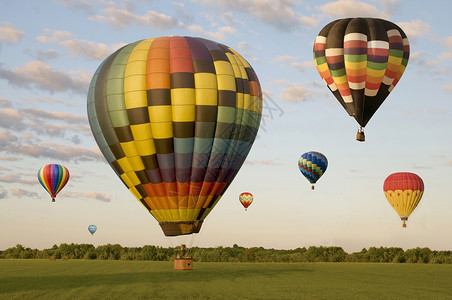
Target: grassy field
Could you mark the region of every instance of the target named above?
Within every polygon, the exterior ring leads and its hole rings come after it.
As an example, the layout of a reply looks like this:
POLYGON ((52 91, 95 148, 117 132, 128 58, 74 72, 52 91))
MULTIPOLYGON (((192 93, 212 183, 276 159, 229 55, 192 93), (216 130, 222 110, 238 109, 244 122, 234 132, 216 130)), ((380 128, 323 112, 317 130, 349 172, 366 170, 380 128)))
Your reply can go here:
POLYGON ((411 299, 452 299, 452 265, 402 264, 342 263, 273 263, 269 264, 251 263, 194 263, 194 271, 174 271, 172 262, 126 261, 98 261, 78 260, 58 261, 40 260, 0 260, 0 299, 394 299, 398 298, 411 299))

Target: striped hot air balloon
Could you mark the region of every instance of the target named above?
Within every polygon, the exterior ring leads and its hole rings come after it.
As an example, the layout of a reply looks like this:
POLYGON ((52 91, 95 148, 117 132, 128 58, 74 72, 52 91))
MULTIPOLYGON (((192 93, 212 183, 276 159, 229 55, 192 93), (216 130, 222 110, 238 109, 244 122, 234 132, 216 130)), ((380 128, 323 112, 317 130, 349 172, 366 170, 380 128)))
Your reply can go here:
POLYGON ((324 173, 326 171, 328 164, 328 160, 322 153, 312 151, 302 154, 298 161, 299 171, 305 176, 308 181, 312 183, 312 190, 314 190, 314 185, 317 181, 324 173))
POLYGON ((387 20, 371 18, 348 18, 333 21, 324 27, 315 39, 313 55, 318 72, 328 87, 350 116, 354 117, 360 126, 357 136, 357 140, 364 141, 364 134, 363 129, 380 106, 399 81, 408 63, 410 47, 407 36, 399 26, 387 20))
POLYGON ((247 192, 244 192, 239 195, 239 200, 244 207, 246 212, 246 209, 250 206, 253 201, 253 195, 251 193, 247 192))
POLYGON ((69 172, 67 168, 61 165, 57 164, 49 164, 42 167, 38 172, 38 179, 41 184, 51 196, 53 202, 55 202, 55 197, 67 183, 69 179, 69 172))
POLYGON ((261 119, 262 103, 262 92, 255 72, 245 59, 232 49, 224 45, 201 38, 172 36, 147 39, 126 45, 105 59, 93 76, 88 95, 88 115, 91 128, 98 145, 108 162, 129 190, 158 221, 165 235, 174 236, 199 232, 202 222, 218 201, 241 167, 255 139, 261 119))
POLYGON ((406 172, 397 172, 399 173, 394 173, 388 176, 384 182, 383 189, 386 197, 390 204, 400 217, 403 222, 403 227, 406 227, 406 222, 411 214, 417 206, 422 197, 424 189, 424 184, 422 179, 417 174, 406 172))

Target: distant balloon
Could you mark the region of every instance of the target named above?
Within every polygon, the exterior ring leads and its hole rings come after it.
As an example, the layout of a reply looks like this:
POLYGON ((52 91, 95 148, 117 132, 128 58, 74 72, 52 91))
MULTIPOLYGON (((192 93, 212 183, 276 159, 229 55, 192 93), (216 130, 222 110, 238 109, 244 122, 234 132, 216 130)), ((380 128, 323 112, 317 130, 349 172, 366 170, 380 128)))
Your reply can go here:
POLYGON ((95 225, 89 225, 88 227, 88 231, 93 235, 97 230, 97 226, 95 225))
POLYGON ((40 169, 38 172, 38 179, 41 184, 47 191, 51 196, 53 202, 55 202, 55 197, 67 183, 69 179, 69 172, 67 168, 58 164, 48 164, 40 169))
POLYGON ((239 200, 244 207, 246 211, 249 206, 250 206, 253 201, 253 195, 250 193, 246 192, 239 194, 239 200))
POLYGON ((336 20, 326 25, 317 36, 314 43, 313 55, 318 72, 331 91, 350 116, 354 117, 360 126, 357 136, 357 140, 364 141, 364 134, 363 129, 380 106, 399 81, 408 63, 410 48, 407 36, 399 26, 387 20, 371 18, 348 18, 336 20))
POLYGON ((90 126, 99 147, 108 162, 128 189, 159 223, 166 237, 198 233, 205 218, 216 205, 242 166, 256 137, 260 122, 263 102, 261 88, 255 72, 246 60, 234 50, 222 44, 202 38, 173 36, 146 39, 126 45, 107 57, 94 74, 89 89, 87 103, 90 126))
POLYGON ((314 151, 303 153, 299 159, 298 164, 301 173, 305 176, 308 181, 312 183, 312 190, 314 190, 314 185, 317 181, 324 173, 326 170, 328 165, 328 161, 326 157, 322 154, 314 151))
POLYGON ((415 208, 416 208, 422 197, 424 189, 424 184, 421 178, 417 174, 406 172, 401 172, 397 173, 394 173, 388 176, 384 182, 383 189, 386 197, 390 204, 400 217, 403 222, 403 227, 406 227, 406 221, 415 208))

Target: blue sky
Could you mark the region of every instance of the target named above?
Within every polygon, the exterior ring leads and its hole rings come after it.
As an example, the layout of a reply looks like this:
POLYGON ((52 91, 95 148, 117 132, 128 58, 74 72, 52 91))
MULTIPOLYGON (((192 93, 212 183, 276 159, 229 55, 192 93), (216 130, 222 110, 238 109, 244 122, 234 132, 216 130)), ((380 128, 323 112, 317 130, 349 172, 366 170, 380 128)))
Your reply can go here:
POLYGON ((34 248, 47 248, 59 243, 118 243, 124 246, 160 245, 166 247, 185 242, 204 247, 241 245, 285 249, 314 245, 340 246, 349 252, 372 246, 424 247, 439 250, 452 249, 452 203, 449 196, 452 192, 452 112, 450 101, 452 90, 452 36, 449 4, 440 8, 422 1, 379 0, 367 1, 342 0, 334 1, 261 0, 125 1, 45 0, 41 1, 3 0, 0 18, 0 250, 20 244, 34 248), (86 96, 91 76, 102 60, 119 47, 141 39, 166 35, 200 36, 223 43, 238 51, 250 62, 259 77, 264 93, 263 120, 255 143, 242 169, 193 240, 165 237, 156 221, 129 192, 104 160, 91 134, 86 113, 86 96), (327 89, 316 70, 312 58, 313 41, 322 27, 334 19, 357 16, 386 18, 399 25, 409 37, 411 52, 408 66, 400 82, 365 128, 366 142, 360 143, 355 140, 357 125, 327 89), (410 217, 407 229, 402 229, 400 219, 389 205, 382 191, 384 179, 392 173, 401 171, 415 172, 425 181, 425 192, 420 204, 410 217), (49 163, 59 163, 70 169, 71 179, 53 204, 35 176, 39 167, 49 163), (300 154, 312 150, 322 152, 329 160, 328 170, 318 183, 315 192, 298 170, 297 162, 300 154), (244 191, 253 192, 255 200, 246 213, 238 200, 238 195, 244 191), (99 230, 92 237, 86 228, 95 223, 99 230))

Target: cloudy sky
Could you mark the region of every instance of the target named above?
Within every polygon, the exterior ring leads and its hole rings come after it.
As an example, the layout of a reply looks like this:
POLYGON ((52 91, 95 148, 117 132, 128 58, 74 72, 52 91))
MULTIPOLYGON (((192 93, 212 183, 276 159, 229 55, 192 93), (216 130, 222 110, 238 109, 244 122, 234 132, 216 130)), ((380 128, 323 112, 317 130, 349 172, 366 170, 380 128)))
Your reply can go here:
POLYGON ((451 106, 452 84, 452 40, 450 7, 439 8, 423 1, 381 0, 356 1, 250 0, 135 1, 47 0, 37 1, 3 0, 0 12, 0 250, 19 244, 34 248, 49 248, 54 244, 66 243, 119 244, 126 246, 158 245, 168 247, 187 241, 164 236, 158 224, 119 180, 103 158, 91 134, 86 113, 86 96, 91 76, 103 59, 123 45, 146 38, 171 35, 199 36, 224 43, 242 54, 255 69, 264 91, 263 119, 257 139, 240 173, 206 221, 200 233, 187 243, 204 247, 241 245, 285 249, 314 245, 340 246, 349 252, 372 246, 427 247, 437 250, 452 249, 452 110, 451 106), (397 24, 407 33, 411 47, 411 54, 407 69, 400 82, 366 127, 366 143, 355 141, 357 125, 329 92, 316 70, 312 58, 312 43, 323 26, 335 19, 357 16, 386 18, 397 24), (401 171, 415 172, 424 179, 425 192, 420 204, 410 218, 406 229, 402 229, 399 218, 389 205, 382 191, 383 181, 389 174, 401 171), (38 182, 36 174, 40 167, 49 163, 59 163, 70 169, 71 179, 54 204, 38 182), (312 150, 323 152, 329 159, 328 170, 312 192, 308 182, 299 172, 297 162, 300 154, 312 150), (242 191, 253 192, 255 200, 246 213, 237 200, 242 191), (98 225, 98 232, 92 237, 86 228, 91 224, 98 225))

